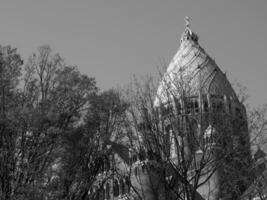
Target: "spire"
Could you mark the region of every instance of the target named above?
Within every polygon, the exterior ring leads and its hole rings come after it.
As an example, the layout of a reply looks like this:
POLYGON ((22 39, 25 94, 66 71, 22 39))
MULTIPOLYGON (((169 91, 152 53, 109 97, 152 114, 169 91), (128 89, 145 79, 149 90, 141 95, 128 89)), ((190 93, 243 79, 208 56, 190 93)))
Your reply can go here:
POLYGON ((186 29, 187 28, 191 27, 189 26, 190 24, 190 17, 186 16, 184 20, 185 20, 186 25, 186 29))
POLYGON ((191 40, 197 43, 198 43, 198 36, 193 32, 192 31, 190 28, 190 17, 187 16, 184 18, 186 27, 185 28, 184 32, 182 33, 180 42, 182 43, 182 42, 187 40, 191 40))

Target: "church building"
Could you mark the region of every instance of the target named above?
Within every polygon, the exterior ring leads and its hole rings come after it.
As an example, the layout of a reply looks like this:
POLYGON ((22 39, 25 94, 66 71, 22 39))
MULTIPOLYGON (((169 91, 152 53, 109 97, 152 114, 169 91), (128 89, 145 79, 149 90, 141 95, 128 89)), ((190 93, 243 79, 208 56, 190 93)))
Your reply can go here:
POLYGON ((176 188, 173 193, 168 191, 161 182, 156 169, 164 166, 149 154, 149 150, 144 147, 143 152, 135 153, 126 145, 110 142, 110 148, 113 153, 104 164, 103 170, 99 175, 95 185, 88 193, 90 199, 106 200, 111 199, 136 199, 153 200, 178 199, 175 195, 175 190, 178 194, 183 184, 181 180, 174 178, 181 163, 188 162, 187 178, 190 185, 196 189, 195 199, 207 199, 211 200, 228 199, 238 199, 253 180, 253 173, 251 169, 252 163, 249 140, 246 111, 245 107, 239 100, 226 75, 200 45, 198 35, 191 30, 188 17, 186 19, 186 26, 181 36, 179 49, 171 61, 158 86, 153 105, 159 112, 164 125, 164 136, 169 146, 168 154, 162 155, 162 160, 167 160, 177 168, 171 166, 164 180, 171 180, 176 188), (98 184, 112 172, 109 172, 111 167, 116 167, 121 173, 110 178, 103 184, 98 184), (198 172, 198 182, 203 184, 193 183, 198 172), (175 121, 168 113, 175 112, 175 121), (156 183, 160 186, 156 189, 151 187, 156 183), (208 161, 206 165, 202 165, 204 161, 208 161), (199 173, 201 170, 207 173, 199 173), (153 173, 149 173, 150 168, 153 173), (181 143, 183 148, 181 152, 181 143), (139 193, 136 197, 135 193, 139 193))

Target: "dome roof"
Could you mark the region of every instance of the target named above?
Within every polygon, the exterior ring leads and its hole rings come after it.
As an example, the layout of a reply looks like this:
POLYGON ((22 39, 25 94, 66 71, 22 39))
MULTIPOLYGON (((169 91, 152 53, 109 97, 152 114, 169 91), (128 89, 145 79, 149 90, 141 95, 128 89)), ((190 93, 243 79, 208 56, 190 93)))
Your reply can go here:
POLYGON ((225 73, 222 72, 215 62, 205 51, 198 43, 198 37, 189 27, 188 23, 181 37, 180 46, 177 52, 172 60, 169 65, 166 72, 163 77, 163 78, 159 85, 157 92, 157 96, 154 103, 157 107, 160 103, 165 103, 169 101, 172 97, 179 98, 182 94, 185 96, 191 96, 198 95, 200 91, 202 94, 221 95, 225 95, 232 98, 237 100, 237 97, 231 85, 227 79, 225 73))

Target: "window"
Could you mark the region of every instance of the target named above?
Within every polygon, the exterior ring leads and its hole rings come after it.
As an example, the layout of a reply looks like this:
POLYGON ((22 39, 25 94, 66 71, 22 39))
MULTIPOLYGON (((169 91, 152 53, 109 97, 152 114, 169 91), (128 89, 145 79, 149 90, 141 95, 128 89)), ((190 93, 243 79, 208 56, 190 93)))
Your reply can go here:
POLYGON ((176 104, 177 114, 181 114, 181 107, 182 109, 180 102, 176 101, 176 104))
POLYGON ((219 102, 217 106, 218 113, 219 112, 224 112, 224 106, 222 102, 219 102))
POLYGON ((192 113, 192 110, 194 106, 192 101, 190 100, 189 99, 186 103, 186 107, 185 105, 186 109, 186 111, 185 109, 186 114, 188 114, 192 113))
POLYGON ((237 107, 235 108, 236 116, 238 119, 243 120, 243 115, 242 117, 241 109, 237 107))
POLYGON ((189 99, 186 103, 186 114, 195 113, 196 115, 199 111, 199 106, 198 99, 196 98, 194 99, 189 99))
POLYGON ((199 112, 199 108, 198 101, 196 99, 194 102, 194 112, 197 113, 199 112))
POLYGON ((212 103, 212 106, 213 112, 220 113, 220 112, 224 112, 224 107, 222 102, 221 102, 216 101, 212 103))
POLYGON ((138 167, 135 167, 134 172, 136 177, 138 174, 138 167))
POLYGON ((204 100, 204 112, 208 112, 209 111, 208 106, 208 101, 206 100, 204 100))
POLYGON ((228 107, 229 105, 229 111, 231 114, 232 109, 231 111, 232 108, 231 105, 230 101, 228 107))
POLYGON ((171 104, 167 104, 167 105, 162 106, 161 111, 162 116, 165 117, 168 115, 172 114, 173 110, 173 108, 171 104))

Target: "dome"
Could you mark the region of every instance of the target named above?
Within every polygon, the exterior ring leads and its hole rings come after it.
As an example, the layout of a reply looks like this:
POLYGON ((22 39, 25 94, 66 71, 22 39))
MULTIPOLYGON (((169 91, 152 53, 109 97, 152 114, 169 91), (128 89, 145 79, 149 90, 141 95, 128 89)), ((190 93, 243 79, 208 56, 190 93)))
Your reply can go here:
POLYGON ((222 72, 215 62, 205 51, 198 43, 198 37, 189 27, 188 23, 181 37, 180 46, 177 52, 170 63, 164 76, 160 83, 157 91, 157 95, 154 104, 156 106, 162 103, 164 104, 174 97, 178 99, 181 95, 188 96, 192 96, 199 95, 199 91, 203 94, 219 95, 223 96, 224 95, 237 101, 237 97, 231 85, 227 79, 225 73, 222 72))

